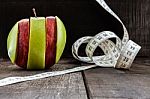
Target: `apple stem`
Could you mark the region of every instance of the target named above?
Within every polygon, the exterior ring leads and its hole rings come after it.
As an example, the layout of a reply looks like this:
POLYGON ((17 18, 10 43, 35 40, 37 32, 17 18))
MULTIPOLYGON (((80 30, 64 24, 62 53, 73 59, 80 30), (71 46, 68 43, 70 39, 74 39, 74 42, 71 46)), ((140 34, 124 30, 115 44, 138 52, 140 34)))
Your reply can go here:
POLYGON ((32 9, 35 17, 37 17, 35 8, 32 9))

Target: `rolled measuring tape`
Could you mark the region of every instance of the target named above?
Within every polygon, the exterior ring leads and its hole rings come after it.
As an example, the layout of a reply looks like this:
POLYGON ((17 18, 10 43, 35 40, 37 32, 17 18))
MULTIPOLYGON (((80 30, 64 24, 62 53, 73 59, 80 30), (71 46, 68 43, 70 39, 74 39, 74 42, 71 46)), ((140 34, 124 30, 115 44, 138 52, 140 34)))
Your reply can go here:
POLYGON ((122 25, 124 32, 123 38, 122 40, 114 33, 110 31, 103 31, 99 33, 92 37, 93 36, 86 36, 79 39, 72 45, 72 53, 74 58, 80 61, 90 63, 96 63, 93 65, 83 66, 77 67, 70 69, 60 71, 46 72, 30 76, 18 77, 8 77, 0 80, 0 86, 3 86, 16 83, 21 82, 38 79, 44 78, 48 77, 61 75, 74 72, 85 70, 95 67, 99 66, 102 67, 111 67, 118 68, 129 69, 135 57, 141 48, 138 44, 135 43, 131 40, 129 40, 129 36, 126 28, 120 19, 109 7, 105 2, 104 0, 96 0, 105 10, 118 20, 122 25), (85 50, 87 56, 85 57, 80 56, 78 55, 78 51, 79 47, 84 43, 87 43, 85 50), (93 56, 93 54, 95 50, 97 47, 100 47, 104 53, 104 55, 100 56, 93 56), (115 43, 110 40, 111 38, 115 38, 116 39, 116 43, 115 43))
POLYGON ((86 62, 89 63, 94 63, 98 66, 105 67, 112 67, 117 68, 128 69, 130 68, 132 63, 135 58, 135 57, 141 48, 141 46, 140 46, 132 41, 133 40, 129 40, 129 36, 127 30, 125 26, 118 16, 111 10, 104 0, 96 0, 104 9, 120 22, 123 28, 124 33, 122 41, 115 33, 114 33, 110 31, 103 31, 99 33, 93 37, 89 36, 83 37, 79 39, 73 44, 72 49, 72 53, 74 57, 75 58, 80 61, 86 62), (78 51, 79 47, 84 43, 88 43, 85 50, 87 57, 82 57, 78 55, 78 51), (104 53, 106 55, 98 56, 93 56, 93 54, 95 50, 97 47, 100 47, 104 53), (116 39, 116 44, 115 44, 109 39, 114 38, 116 39))

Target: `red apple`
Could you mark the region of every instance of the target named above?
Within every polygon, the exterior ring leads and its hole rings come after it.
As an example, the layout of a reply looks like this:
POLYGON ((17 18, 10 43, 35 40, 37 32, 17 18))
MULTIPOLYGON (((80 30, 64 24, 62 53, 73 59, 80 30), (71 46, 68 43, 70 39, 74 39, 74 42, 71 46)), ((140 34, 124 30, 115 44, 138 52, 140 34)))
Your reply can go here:
POLYGON ((12 62, 23 68, 30 69, 47 69, 54 65, 56 63, 57 63, 61 56, 65 46, 66 40, 66 31, 64 26, 62 22, 57 16, 55 17, 51 17, 53 16, 49 17, 45 17, 47 18, 41 17, 31 17, 29 21, 29 19, 23 19, 16 23, 10 32, 7 40, 7 44, 8 54, 12 62))

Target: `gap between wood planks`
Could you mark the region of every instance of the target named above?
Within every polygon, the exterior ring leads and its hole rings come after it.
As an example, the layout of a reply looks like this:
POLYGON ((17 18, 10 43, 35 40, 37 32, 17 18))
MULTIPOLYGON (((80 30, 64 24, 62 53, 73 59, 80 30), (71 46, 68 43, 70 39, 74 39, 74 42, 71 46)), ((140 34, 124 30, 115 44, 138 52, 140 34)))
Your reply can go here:
POLYGON ((87 97, 87 99, 92 99, 91 96, 92 96, 88 85, 87 82, 86 77, 83 70, 82 72, 81 70, 81 73, 82 75, 85 88, 87 97))
MULTIPOLYGON (((20 96, 27 98, 31 99, 30 98, 39 96, 40 98, 47 97, 51 97, 51 99, 56 99, 57 95, 55 94, 60 93, 59 98, 64 99, 68 99, 68 97, 71 99, 106 99, 110 98, 117 99, 115 98, 124 99, 129 98, 133 99, 142 98, 140 99, 146 98, 150 98, 149 91, 150 93, 150 59, 148 58, 138 58, 134 63, 129 71, 122 70, 118 70, 113 68, 104 68, 98 67, 91 69, 79 72, 69 74, 61 76, 52 77, 44 79, 25 82, 14 85, 7 86, 3 87, 0 88, 0 96, 1 98, 8 97, 8 99, 12 98, 13 99, 20 99, 17 97, 20 96), (31 92, 32 93, 27 93, 27 91, 31 92), (16 92, 18 92, 18 95, 16 95, 16 92), (79 88, 77 87, 80 86, 79 88)), ((12 65, 9 61, 2 60, 0 65, 0 74, 1 72, 0 78, 15 75, 21 76, 39 73, 42 71, 39 71, 31 72, 18 69, 12 65)), ((52 70, 63 70, 68 68, 72 68, 78 65, 79 66, 86 65, 78 61, 74 62, 76 60, 68 58, 70 59, 62 59, 62 61, 60 61, 58 65, 52 67, 52 70)), ((85 64, 88 65, 90 64, 85 64)))
MULTIPOLYGON (((93 69, 82 71, 82 75, 83 79, 87 94, 88 99, 115 99, 117 98, 122 99, 149 99, 150 97, 149 90, 150 92, 150 58, 137 58, 132 65, 132 66, 130 70, 120 70, 112 68, 105 68, 97 67, 94 69, 93 69)), ((83 65, 82 63, 81 65, 83 65)))

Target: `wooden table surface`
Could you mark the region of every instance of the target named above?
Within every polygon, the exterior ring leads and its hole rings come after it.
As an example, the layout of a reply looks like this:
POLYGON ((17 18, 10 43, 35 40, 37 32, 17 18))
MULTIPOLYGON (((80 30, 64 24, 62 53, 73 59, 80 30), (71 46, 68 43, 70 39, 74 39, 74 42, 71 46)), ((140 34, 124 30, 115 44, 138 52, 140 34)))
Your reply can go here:
MULTIPOLYGON (((41 79, 30 81, 19 83, 11 85, 0 87, 0 99, 150 99, 150 59, 138 58, 133 64, 131 69, 129 71, 127 70, 120 70, 112 68, 101 68, 99 67, 91 69, 84 71, 67 74, 59 76, 52 77, 41 79)), ((9 60, 0 60, 0 79, 5 78, 3 77, 18 76, 22 76, 31 75, 39 73, 40 73, 45 71, 30 71, 23 70, 18 67, 17 66, 12 64, 9 60)), ((85 64, 79 62, 73 59, 67 58, 63 58, 59 63, 55 65, 49 70, 44 70, 48 71, 63 70, 68 68, 72 68, 76 66, 85 65, 85 64)))

